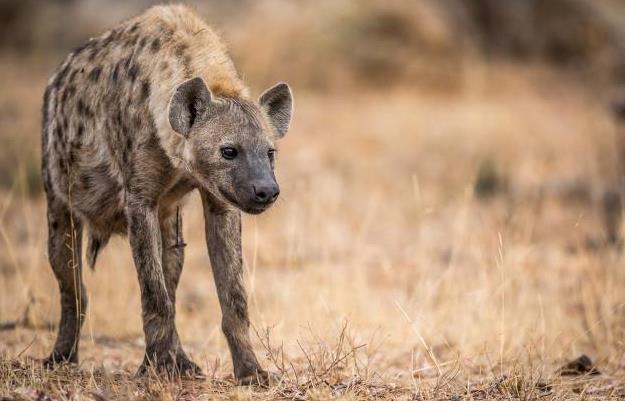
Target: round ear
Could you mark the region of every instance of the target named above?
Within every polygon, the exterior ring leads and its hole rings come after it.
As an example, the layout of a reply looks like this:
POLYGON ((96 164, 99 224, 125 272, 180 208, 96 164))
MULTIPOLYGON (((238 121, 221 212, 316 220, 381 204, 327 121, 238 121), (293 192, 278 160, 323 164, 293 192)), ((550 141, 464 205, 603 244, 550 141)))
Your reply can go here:
POLYGON ((172 129, 186 138, 200 119, 208 110, 210 106, 212 97, 210 91, 201 77, 195 77, 180 84, 175 90, 169 104, 169 121, 172 129))
POLYGON ((276 131, 279 138, 282 138, 288 130, 291 119, 293 107, 293 99, 290 87, 285 82, 280 82, 264 92, 259 99, 259 103, 262 109, 264 109, 276 131))

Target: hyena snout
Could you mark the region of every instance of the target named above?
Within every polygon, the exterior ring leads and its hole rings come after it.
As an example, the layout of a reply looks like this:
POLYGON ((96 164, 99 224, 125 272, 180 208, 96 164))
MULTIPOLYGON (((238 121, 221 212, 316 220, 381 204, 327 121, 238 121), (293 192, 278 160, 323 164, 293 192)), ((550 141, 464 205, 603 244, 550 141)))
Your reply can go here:
MULTIPOLYGON (((277 199, 280 192, 279 187, 275 179, 256 179, 239 188, 246 188, 238 194, 236 205, 243 211, 250 214, 260 214, 269 208, 277 199)), ((226 199, 230 199, 227 193, 222 192, 226 199)))
POLYGON ((275 202, 278 197, 280 193, 279 187, 277 183, 273 180, 262 180, 256 182, 252 184, 252 192, 254 197, 254 201, 261 206, 266 207, 275 202))

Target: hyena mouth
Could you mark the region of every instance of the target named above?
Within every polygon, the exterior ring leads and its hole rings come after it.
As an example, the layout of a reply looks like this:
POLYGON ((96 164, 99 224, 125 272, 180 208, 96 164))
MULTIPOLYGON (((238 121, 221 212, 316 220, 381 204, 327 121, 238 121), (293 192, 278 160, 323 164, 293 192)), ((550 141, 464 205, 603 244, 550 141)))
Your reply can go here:
POLYGON ((249 214, 253 214, 254 215, 262 213, 268 209, 268 207, 264 207, 260 208, 256 207, 250 207, 242 209, 245 212, 249 214))
POLYGON ((222 188, 218 187, 219 192, 224 199, 233 206, 241 210, 246 213, 255 215, 264 212, 270 206, 268 205, 263 207, 247 205, 246 206, 242 205, 228 192, 222 188))

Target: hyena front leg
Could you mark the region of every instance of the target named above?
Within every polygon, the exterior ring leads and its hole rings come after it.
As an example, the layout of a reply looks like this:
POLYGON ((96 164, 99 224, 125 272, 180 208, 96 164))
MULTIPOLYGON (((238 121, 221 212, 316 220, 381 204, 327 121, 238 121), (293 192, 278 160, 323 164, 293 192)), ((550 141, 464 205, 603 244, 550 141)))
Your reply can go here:
POLYGON ((81 247, 82 237, 82 224, 78 218, 73 218, 67 205, 49 191, 47 195, 48 241, 48 254, 50 263, 60 289, 61 315, 57 338, 52 352, 43 363, 48 367, 60 362, 78 363, 78 351, 80 332, 85 317, 87 306, 87 295, 82 279, 81 247))
MULTIPOLYGON (((184 260, 184 244, 182 230, 182 217, 177 209, 176 213, 166 218, 161 221, 162 264, 167 291, 175 314, 176 292, 183 266, 184 260)), ((177 366, 181 374, 188 376, 203 376, 201 369, 189 359, 184 351, 180 341, 176 327, 174 325, 173 340, 173 349, 175 352, 177 366)))
POLYGON ((247 297, 243 282, 243 273, 241 243, 241 213, 237 210, 215 210, 207 194, 202 193, 202 197, 205 219, 206 240, 215 282, 222 312, 222 329, 228 343, 232 358, 235 376, 240 384, 267 384, 271 376, 261 368, 250 343, 249 332, 250 324, 248 314, 247 297))
POLYGON ((134 205, 127 208, 128 225, 128 232, 135 266, 137 270, 141 293, 143 317, 143 326, 146 343, 146 351, 143 363, 136 374, 140 375, 147 373, 151 366, 156 370, 171 374, 176 374, 175 326, 174 328, 174 308, 168 294, 162 264, 162 242, 157 207, 151 206, 134 205))

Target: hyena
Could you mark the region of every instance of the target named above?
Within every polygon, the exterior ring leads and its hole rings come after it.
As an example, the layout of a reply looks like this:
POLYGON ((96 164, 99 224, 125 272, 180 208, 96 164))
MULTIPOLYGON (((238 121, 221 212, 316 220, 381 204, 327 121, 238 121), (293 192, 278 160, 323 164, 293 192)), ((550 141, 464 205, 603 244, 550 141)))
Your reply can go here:
POLYGON ((59 362, 77 362, 80 331, 87 306, 87 295, 82 279, 81 247, 83 228, 87 235, 86 260, 92 268, 98 255, 113 234, 128 235, 140 285, 146 350, 138 375, 151 368, 171 374, 202 375, 200 368, 185 355, 174 321, 176 291, 183 265, 184 251, 180 208, 183 197, 198 188, 203 205, 206 241, 222 313, 222 329, 230 349, 235 376, 242 383, 268 380, 269 374, 261 368, 250 343, 247 299, 243 281, 241 241, 241 212, 259 214, 275 202, 280 192, 274 174, 275 141, 285 135, 292 115, 292 95, 288 84, 279 83, 264 92, 257 101, 252 101, 219 37, 191 10, 183 6, 158 6, 90 40, 69 55, 49 82, 43 99, 42 170, 47 202, 49 260, 61 292, 61 317, 54 349, 44 363, 49 366, 59 362))

